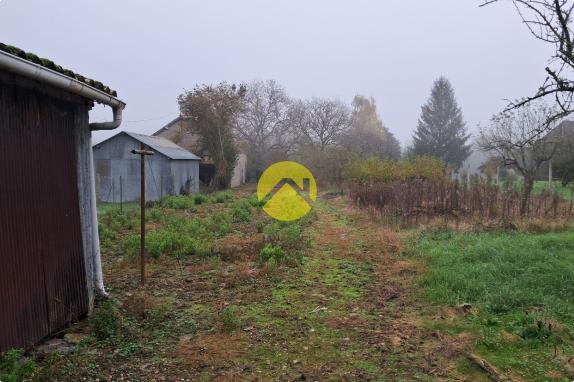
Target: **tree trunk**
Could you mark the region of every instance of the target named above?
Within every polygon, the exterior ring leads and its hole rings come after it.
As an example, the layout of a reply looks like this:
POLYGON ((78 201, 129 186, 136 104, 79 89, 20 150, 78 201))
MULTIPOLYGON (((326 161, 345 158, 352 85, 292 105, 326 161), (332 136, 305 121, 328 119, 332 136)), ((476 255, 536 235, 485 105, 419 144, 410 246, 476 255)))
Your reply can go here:
POLYGON ((534 180, 533 176, 525 176, 524 179, 524 185, 522 195, 520 212, 521 216, 524 216, 528 211, 528 201, 529 203, 531 193, 533 188, 534 180))

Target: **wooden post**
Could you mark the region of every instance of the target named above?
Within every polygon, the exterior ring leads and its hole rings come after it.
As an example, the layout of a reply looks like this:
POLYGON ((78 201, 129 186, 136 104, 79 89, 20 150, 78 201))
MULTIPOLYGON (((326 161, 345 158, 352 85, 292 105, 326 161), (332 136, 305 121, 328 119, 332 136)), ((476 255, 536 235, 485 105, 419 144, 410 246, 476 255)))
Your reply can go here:
POLYGON ((120 176, 120 207, 120 211, 123 212, 123 185, 122 176, 120 176))
POLYGON ((145 194, 145 155, 154 155, 153 151, 146 150, 144 144, 141 144, 140 150, 131 150, 132 154, 140 155, 140 172, 141 180, 140 203, 140 257, 141 285, 145 285, 145 267, 146 263, 145 248, 145 208, 146 203, 145 194))

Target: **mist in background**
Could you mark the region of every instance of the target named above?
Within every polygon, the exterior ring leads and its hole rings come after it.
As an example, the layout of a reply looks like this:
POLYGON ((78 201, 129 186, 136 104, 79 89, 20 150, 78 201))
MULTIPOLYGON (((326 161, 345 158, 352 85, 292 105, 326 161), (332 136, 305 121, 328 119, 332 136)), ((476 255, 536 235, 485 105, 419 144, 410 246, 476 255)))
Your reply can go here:
MULTIPOLYGON (((375 97, 383 122, 405 146, 410 140, 420 114, 420 107, 428 98, 433 81, 442 75, 451 81, 469 129, 473 134, 479 122, 486 123, 492 114, 506 106, 506 100, 533 94, 545 78, 544 68, 551 54, 550 47, 532 38, 509 2, 479 9, 480 1, 468 0, 312 0, 227 0, 114 1, 54 0, 1 0, 0 5, 0 41, 50 59, 62 66, 99 81, 118 91, 118 96, 128 104, 124 114, 124 122, 118 131, 94 133, 96 142, 124 130, 148 134, 153 133, 178 115, 177 95, 199 83, 246 82, 257 79, 275 79, 286 88, 290 96, 299 98, 322 97, 337 98, 349 103, 357 93, 375 97)), ((89 114, 91 122, 111 120, 111 109, 98 106, 89 114)))

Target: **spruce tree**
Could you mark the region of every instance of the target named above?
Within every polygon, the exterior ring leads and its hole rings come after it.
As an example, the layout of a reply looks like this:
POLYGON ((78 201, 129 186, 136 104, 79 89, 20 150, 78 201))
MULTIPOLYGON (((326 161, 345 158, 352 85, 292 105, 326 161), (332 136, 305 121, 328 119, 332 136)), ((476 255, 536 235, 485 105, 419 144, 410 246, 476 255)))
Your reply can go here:
POLYGON ((467 132, 462 112, 456 101, 453 88, 448 79, 441 77, 434 83, 429 100, 422 107, 422 111, 417 128, 413 136, 412 154, 416 156, 425 155, 437 157, 444 161, 446 165, 457 171, 470 154, 471 149, 467 142, 470 136, 467 132))

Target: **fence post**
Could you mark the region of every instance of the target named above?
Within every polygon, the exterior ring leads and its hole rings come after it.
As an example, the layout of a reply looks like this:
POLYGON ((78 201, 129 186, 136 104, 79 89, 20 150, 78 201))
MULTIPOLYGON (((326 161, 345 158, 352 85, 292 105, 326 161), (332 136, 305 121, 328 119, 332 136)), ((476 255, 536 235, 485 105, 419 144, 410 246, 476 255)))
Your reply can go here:
POLYGON ((120 211, 123 211, 123 187, 122 176, 120 176, 120 211))

